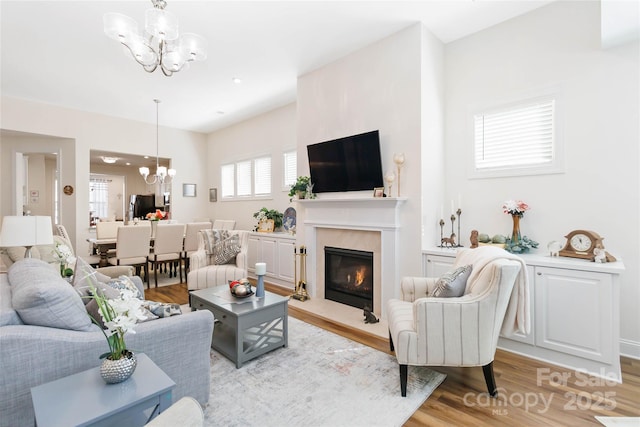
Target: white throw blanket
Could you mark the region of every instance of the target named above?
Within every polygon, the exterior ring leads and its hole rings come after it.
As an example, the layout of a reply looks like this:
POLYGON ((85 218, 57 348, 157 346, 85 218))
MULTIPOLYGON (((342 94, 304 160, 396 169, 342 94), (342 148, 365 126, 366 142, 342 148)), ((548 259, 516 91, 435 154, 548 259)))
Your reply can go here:
POLYGON ((498 259, 506 259, 516 261, 521 263, 521 268, 513 288, 503 323, 501 333, 506 336, 512 335, 517 331, 528 334, 530 331, 530 321, 529 286, 526 265, 522 258, 497 247, 487 246, 482 246, 475 249, 464 248, 459 251, 456 258, 455 267, 464 265, 473 264, 473 268, 467 282, 472 283, 486 265, 498 259))

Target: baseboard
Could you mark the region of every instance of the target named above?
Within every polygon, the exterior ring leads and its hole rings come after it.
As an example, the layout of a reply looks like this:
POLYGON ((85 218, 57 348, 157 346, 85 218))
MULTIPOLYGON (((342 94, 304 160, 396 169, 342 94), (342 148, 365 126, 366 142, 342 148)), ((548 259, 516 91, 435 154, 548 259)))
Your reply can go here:
POLYGON ((640 342, 635 342, 635 341, 620 339, 620 354, 623 356, 635 359, 640 359, 640 342))

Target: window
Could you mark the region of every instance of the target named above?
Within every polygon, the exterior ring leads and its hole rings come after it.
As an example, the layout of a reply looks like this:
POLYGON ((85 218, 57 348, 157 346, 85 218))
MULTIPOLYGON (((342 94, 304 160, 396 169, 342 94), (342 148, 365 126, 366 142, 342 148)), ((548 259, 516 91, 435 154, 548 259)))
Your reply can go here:
POLYGON ((92 217, 103 218, 108 216, 109 184, 109 180, 97 178, 90 178, 90 188, 89 209, 92 213, 92 217))
POLYGON ((474 176, 502 176, 541 173, 551 173, 558 172, 559 162, 557 140, 555 133, 555 100, 550 98, 544 98, 480 114, 474 115, 474 176))
POLYGON ((284 188, 288 190, 291 186, 295 184, 297 179, 297 153, 294 149, 293 151, 288 151, 283 154, 284 166, 283 174, 284 180, 283 184, 284 188))
POLYGON ((239 161, 235 163, 222 165, 221 170, 221 198, 226 199, 243 198, 256 196, 262 197, 271 195, 271 157, 266 156, 247 160, 239 161))

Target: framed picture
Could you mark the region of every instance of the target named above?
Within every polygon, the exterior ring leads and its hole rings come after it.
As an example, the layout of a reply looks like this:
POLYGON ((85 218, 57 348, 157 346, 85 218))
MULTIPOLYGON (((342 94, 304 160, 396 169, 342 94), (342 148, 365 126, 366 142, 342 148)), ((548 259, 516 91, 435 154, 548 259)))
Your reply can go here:
POLYGON ((257 232, 273 232, 274 230, 274 220, 270 219, 260 221, 257 232))
POLYGON ((384 187, 376 187, 375 189, 374 187, 373 197, 384 197, 384 187))
POLYGON ((209 191, 209 201, 212 202, 217 202, 217 188, 210 188, 209 191))
POLYGON ((183 184, 183 197, 196 197, 196 184, 183 184))

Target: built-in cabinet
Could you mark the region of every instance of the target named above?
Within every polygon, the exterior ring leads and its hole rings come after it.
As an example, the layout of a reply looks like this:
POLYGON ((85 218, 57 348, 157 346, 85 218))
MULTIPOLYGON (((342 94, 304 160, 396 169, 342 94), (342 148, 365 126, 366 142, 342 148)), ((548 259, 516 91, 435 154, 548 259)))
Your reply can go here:
POLYGON ((255 278, 255 265, 258 261, 266 263, 266 274, 265 281, 293 289, 294 288, 295 266, 294 254, 295 242, 295 236, 285 233, 273 233, 253 232, 249 235, 248 244, 248 272, 250 277, 255 278))
MULTIPOLYGON (((622 261, 612 263, 598 264, 585 260, 529 254, 521 255, 527 265, 527 273, 529 280, 529 296, 531 316, 531 330, 529 334, 518 334, 507 337, 500 337, 498 346, 503 349, 577 370, 583 370, 595 375, 606 377, 621 382, 619 347, 619 280, 624 268, 622 261)), ((423 252, 423 272, 426 277, 438 277, 450 270, 454 262, 456 249, 436 248, 423 252)))

